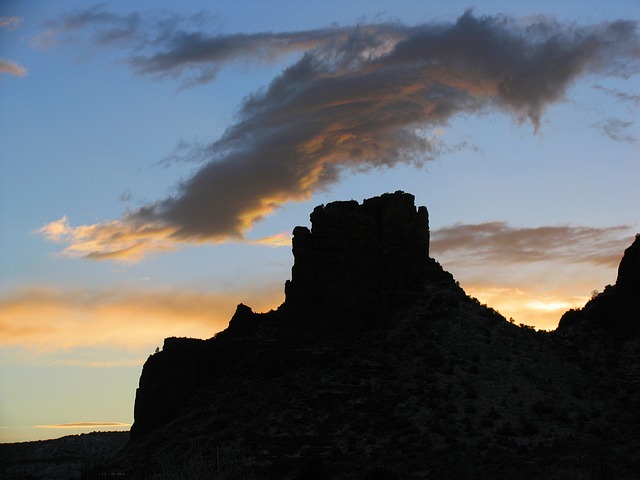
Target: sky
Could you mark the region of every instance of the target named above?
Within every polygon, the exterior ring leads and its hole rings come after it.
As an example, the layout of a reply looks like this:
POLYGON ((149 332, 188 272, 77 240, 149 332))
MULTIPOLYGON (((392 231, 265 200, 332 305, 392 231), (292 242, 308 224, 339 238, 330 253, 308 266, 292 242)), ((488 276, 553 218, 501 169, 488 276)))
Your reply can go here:
POLYGON ((4 1, 0 8, 0 442, 28 441, 97 430, 128 429, 133 420, 135 391, 143 363, 168 336, 208 337, 225 328, 239 302, 263 312, 280 305, 293 261, 289 236, 295 225, 307 225, 314 206, 337 200, 362 199, 398 190, 410 192, 430 213, 431 253, 469 293, 516 321, 550 331, 566 309, 582 306, 595 291, 615 282, 619 259, 640 228, 640 183, 638 111, 640 106, 639 0, 482 2, 384 1, 150 1, 97 3, 74 1, 4 1))

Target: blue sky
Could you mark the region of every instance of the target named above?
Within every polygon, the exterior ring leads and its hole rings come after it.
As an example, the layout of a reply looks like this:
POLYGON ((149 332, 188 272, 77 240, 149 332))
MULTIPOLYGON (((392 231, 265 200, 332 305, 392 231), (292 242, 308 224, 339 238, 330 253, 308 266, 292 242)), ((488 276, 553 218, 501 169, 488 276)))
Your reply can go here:
MULTIPOLYGON (((280 111, 268 86, 294 78, 289 67, 299 64, 306 52, 320 64, 328 58, 358 84, 362 68, 330 58, 359 24, 362 42, 372 42, 373 60, 385 61, 397 39, 411 39, 415 30, 449 29, 473 6, 472 24, 525 36, 527 25, 545 25, 564 42, 589 34, 608 36, 605 26, 616 20, 638 21, 638 1, 588 2, 346 2, 273 2, 84 2, 4 1, 0 8, 0 261, 0 441, 48 438, 95 429, 126 428, 133 420, 133 399, 142 364, 167 335, 209 337, 224 327, 240 301, 261 312, 280 305, 293 260, 287 237, 295 225, 306 225, 313 206, 335 200, 364 198, 395 190, 411 192, 430 211, 432 254, 475 296, 517 321, 550 330, 567 308, 582 305, 593 291, 615 281, 618 260, 639 228, 638 113, 639 102, 637 25, 628 36, 628 50, 616 43, 592 63, 555 85, 563 64, 548 66, 547 86, 555 94, 543 103, 537 128, 528 91, 540 87, 540 81, 519 93, 524 99, 501 96, 491 77, 467 77, 445 58, 428 75, 455 113, 435 118, 426 114, 416 123, 386 130, 340 130, 334 122, 307 136, 294 163, 309 175, 282 179, 280 158, 268 168, 254 159, 270 141, 268 126, 277 119, 259 112, 280 111), (194 51, 172 51, 180 39, 225 39, 235 50, 217 64, 206 60, 182 70, 166 58, 183 59, 194 51), (409 160, 344 155, 341 144, 369 147, 363 139, 374 131, 389 153, 402 146, 406 134, 428 146, 409 160), (258 127, 216 154, 223 167, 209 167, 216 175, 204 177, 214 143, 253 121, 258 127), (188 198, 211 200, 215 221, 206 223, 188 198), (216 187, 193 195, 198 177, 216 187), (333 148, 325 152, 317 146, 331 136, 333 148), (219 181, 223 172, 236 184, 219 181), (218 66, 215 78, 206 77, 218 66)), ((386 106, 400 117, 404 90, 386 106)), ((325 114, 328 107, 302 95, 300 99, 325 114)))

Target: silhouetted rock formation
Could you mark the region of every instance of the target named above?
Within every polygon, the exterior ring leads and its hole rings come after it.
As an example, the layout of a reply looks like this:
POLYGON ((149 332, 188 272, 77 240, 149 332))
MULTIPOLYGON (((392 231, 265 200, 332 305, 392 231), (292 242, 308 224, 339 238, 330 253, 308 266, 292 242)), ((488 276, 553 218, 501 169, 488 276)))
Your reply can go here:
POLYGON ((595 296, 581 309, 567 311, 559 321, 558 332, 565 332, 569 330, 577 330, 581 332, 597 329, 610 333, 622 338, 637 337, 640 333, 640 235, 637 235, 633 244, 627 248, 619 266, 617 278, 615 285, 606 287, 603 292, 595 296))
POLYGON ((398 191, 362 202, 337 202, 316 208, 311 216, 312 228, 295 227, 293 241, 294 264, 284 304, 269 313, 257 313, 241 303, 226 329, 208 340, 168 338, 163 348, 145 363, 136 396, 135 421, 123 462, 130 469, 157 473, 168 460, 177 468, 191 455, 218 469, 221 451, 242 460, 242 467, 259 479, 468 478, 488 479, 631 478, 640 470, 640 420, 636 417, 640 406, 640 341, 638 334, 639 239, 625 252, 616 283, 581 309, 566 314, 558 331, 548 334, 513 325, 492 309, 467 296, 449 273, 430 257, 427 209, 414 207, 413 196, 398 191), (596 329, 612 331, 615 335, 599 335, 596 329))
POLYGON ((250 368, 269 368, 275 372, 280 361, 271 357, 284 355, 285 348, 278 348, 269 353, 265 341, 283 343, 323 333, 333 335, 343 332, 357 332, 377 327, 392 318, 394 310, 413 303, 429 281, 454 285, 453 278, 428 256, 429 248, 428 212, 425 207, 415 208, 413 195, 401 191, 365 200, 361 206, 357 201, 336 202, 316 207, 311 215, 312 231, 303 226, 294 228, 292 280, 285 284, 286 301, 278 310, 266 314, 254 313, 250 307, 240 304, 226 329, 209 340, 166 338, 162 351, 150 357, 144 366, 136 396, 135 417, 131 435, 135 438, 172 419, 197 390, 207 386, 236 362, 258 362, 250 368))
POLYGON ((165 339, 162 352, 150 356, 144 366, 140 379, 136 397, 134 411, 135 423, 132 428, 132 435, 150 431, 155 427, 171 420, 175 417, 175 413, 187 402, 195 390, 201 386, 205 344, 205 340, 172 337, 165 339))
POLYGON ((284 312, 290 322, 318 329, 349 329, 357 331, 379 325, 401 306, 411 303, 416 293, 422 291, 430 273, 428 212, 425 207, 415 208, 413 195, 397 192, 365 200, 361 205, 354 201, 336 202, 316 207, 311 216, 312 230, 297 226, 293 232, 293 253, 295 261, 292 271, 292 280, 286 283, 284 312))

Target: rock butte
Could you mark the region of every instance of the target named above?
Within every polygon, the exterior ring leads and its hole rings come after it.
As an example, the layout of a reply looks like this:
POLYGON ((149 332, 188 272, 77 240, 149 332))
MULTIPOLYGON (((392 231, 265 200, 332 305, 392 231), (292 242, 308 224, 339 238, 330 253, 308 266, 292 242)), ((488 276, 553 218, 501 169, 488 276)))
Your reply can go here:
POLYGON ((296 226, 293 233, 293 263, 291 279, 285 283, 285 301, 277 310, 256 314, 249 306, 239 305, 227 328, 210 339, 166 338, 162 351, 150 356, 143 368, 135 403, 135 421, 123 461, 132 469, 148 466, 194 441, 216 458, 218 445, 244 449, 259 478, 462 478, 470 472, 486 472, 488 478, 545 478, 543 468, 582 468, 584 455, 596 462, 587 477, 614 456, 620 460, 606 468, 623 473, 637 471, 639 441, 615 441, 640 429, 635 413, 640 406, 640 365, 637 361, 640 326, 640 237, 625 251, 616 282, 582 308, 565 313, 555 333, 539 333, 512 324, 494 310, 467 296, 451 275, 429 256, 428 212, 425 207, 415 208, 413 195, 398 191, 363 201, 335 202, 316 208, 311 215, 311 229, 296 226), (375 477, 378 466, 392 476, 375 477))

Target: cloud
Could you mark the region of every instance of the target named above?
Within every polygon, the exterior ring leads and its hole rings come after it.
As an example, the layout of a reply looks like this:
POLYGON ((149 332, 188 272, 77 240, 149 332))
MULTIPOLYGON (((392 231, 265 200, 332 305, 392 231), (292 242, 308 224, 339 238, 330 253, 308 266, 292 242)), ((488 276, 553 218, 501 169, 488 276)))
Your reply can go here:
POLYGON ((49 429, 103 429, 108 427, 121 428, 127 428, 131 427, 131 424, 118 422, 75 422, 71 423, 58 424, 44 425, 37 425, 32 428, 49 429))
POLYGON ((15 76, 25 76, 27 73, 27 69, 24 67, 10 60, 0 59, 0 74, 9 74, 15 76))
POLYGON ((71 244, 63 250, 63 254, 72 257, 82 257, 100 260, 112 260, 124 262, 134 262, 140 260, 150 251, 154 252, 172 250, 176 244, 169 238, 175 229, 162 225, 123 220, 75 227, 70 226, 68 219, 65 215, 61 219, 48 223, 37 231, 51 241, 71 244), (109 248, 105 249, 106 244, 109 248))
POLYGON ((23 18, 15 16, 10 17, 0 16, 0 28, 11 28, 15 27, 21 23, 23 18))
MULTIPOLYGON (((48 223, 36 231, 53 242, 70 244, 62 251, 63 255, 75 258, 79 257, 97 260, 111 260, 124 263, 130 263, 139 261, 151 252, 168 251, 175 249, 179 241, 172 237, 176 230, 160 224, 155 225, 142 223, 138 221, 115 221, 98 224, 74 227, 70 225, 67 217, 63 215, 61 219, 48 223)), ((235 239, 239 242, 256 245, 264 245, 274 247, 291 246, 291 234, 287 232, 282 232, 274 235, 255 240, 235 239)))
POLYGON ((489 222, 478 224, 458 224, 441 228, 431 232, 430 250, 433 256, 452 265, 484 265, 491 264, 508 265, 541 262, 586 263, 616 267, 625 248, 631 243, 633 236, 629 226, 619 226, 600 228, 576 226, 512 227, 505 222, 489 222))
POLYGON ((600 128, 603 133, 613 141, 629 143, 635 143, 637 139, 631 134, 626 132, 635 122, 631 121, 625 121, 615 118, 610 118, 596 125, 596 126, 600 128))
POLYGON ((136 74, 152 76, 159 79, 170 77, 180 79, 183 89, 214 80, 221 68, 227 64, 242 62, 246 64, 269 63, 289 54, 307 50, 347 34, 347 29, 331 28, 296 32, 274 33, 236 34, 226 35, 206 33, 198 29, 213 23, 214 18, 203 12, 188 17, 166 12, 144 13, 136 12, 126 15, 121 15, 110 12, 102 4, 78 10, 46 23, 47 30, 35 41, 38 45, 48 47, 58 44, 76 44, 81 43, 94 49, 115 46, 124 48, 127 62, 136 74))
POLYGON ((266 237, 260 239, 247 241, 247 243, 255 245, 263 245, 273 247, 291 247, 292 241, 292 236, 291 232, 287 231, 266 237))
POLYGON ((162 78, 169 76, 177 78, 187 78, 184 86, 191 86, 208 82, 214 79, 223 65, 240 61, 254 61, 270 63, 281 57, 297 52, 313 48, 336 37, 339 31, 335 29, 322 29, 316 30, 280 34, 266 33, 211 36, 198 32, 175 32, 170 41, 170 46, 162 51, 158 51, 147 55, 136 55, 130 59, 130 63, 136 73, 156 76, 162 78))
MULTIPOLYGON (((258 57, 265 58, 298 49, 301 56, 264 89, 245 97, 236 120, 217 141, 190 149, 181 143, 179 157, 196 161, 201 166, 192 176, 178 185, 172 195, 125 213, 120 220, 78 227, 67 226, 66 234, 57 237, 69 243, 66 254, 97 259, 139 259, 150 251, 167 250, 180 243, 220 242, 243 239, 246 231, 285 202, 307 200, 314 193, 339 181, 345 171, 363 171, 405 163, 420 166, 441 154, 443 147, 432 134, 458 115, 500 111, 538 129, 546 106, 562 99, 570 85, 585 74, 626 76, 636 72, 640 48, 635 22, 623 21, 586 26, 566 25, 542 18, 528 24, 505 17, 477 17, 468 11, 455 22, 407 27, 399 24, 381 24, 278 34, 231 35, 212 37, 200 32, 176 27, 179 18, 151 36, 147 31, 138 47, 146 51, 129 57, 135 71, 163 76, 182 76, 185 68, 196 68, 196 82, 207 80, 225 63, 258 57)), ((67 31, 79 25, 108 25, 94 34, 94 43, 110 44, 122 36, 141 35, 134 17, 115 17, 100 9, 66 24, 67 31)), ((43 233, 59 225, 44 226, 43 233)))
POLYGON ((479 224, 457 224, 432 231, 430 252, 461 284, 467 293, 498 310, 507 317, 513 317, 517 323, 523 323, 546 329, 555 329, 561 316, 567 309, 584 306, 592 289, 601 289, 608 283, 615 281, 615 272, 624 251, 635 237, 628 226, 617 226, 600 228, 576 226, 514 227, 504 222, 488 222, 479 224))
POLYGON ((608 88, 598 84, 594 84, 594 88, 614 97, 615 98, 621 101, 634 106, 640 106, 640 95, 633 94, 624 92, 617 89, 608 88))
MULTIPOLYGON (((27 73, 27 69, 21 65, 13 61, 0 58, 0 74, 9 74, 15 76, 25 76, 27 73)), ((11 29, 16 27, 22 22, 22 18, 14 16, 10 17, 6 17, 0 16, 0 28, 4 28, 11 29)))
MULTIPOLYGON (((98 348, 123 349, 136 352, 160 345, 166 336, 181 336, 201 338, 209 338, 226 327, 238 303, 249 302, 256 311, 265 311, 275 307, 282 302, 281 286, 246 287, 252 292, 250 300, 246 298, 246 294, 232 291, 212 293, 166 288, 146 289, 122 287, 107 289, 74 288, 62 289, 49 286, 29 286, 16 289, 0 296, 0 349, 24 348, 37 354, 45 354, 75 350, 72 360, 79 360, 81 364, 99 367, 110 366, 95 358, 79 359, 78 350, 87 348, 96 353, 98 348)), ((133 359, 127 357, 124 364, 130 364, 133 359)))
POLYGON ((102 5, 98 4, 82 10, 76 10, 59 18, 45 22, 46 29, 44 33, 35 38, 33 43, 37 47, 46 48, 61 44, 66 44, 70 43, 105 47, 109 45, 128 42, 139 48, 140 42, 144 43, 145 39, 140 30, 141 20, 141 15, 137 12, 124 16, 109 12, 102 5), (72 36, 91 26, 90 38, 80 38, 72 36))
POLYGON ((133 196, 133 195, 130 189, 128 188, 119 196, 119 200, 124 202, 128 202, 132 200, 133 196))

